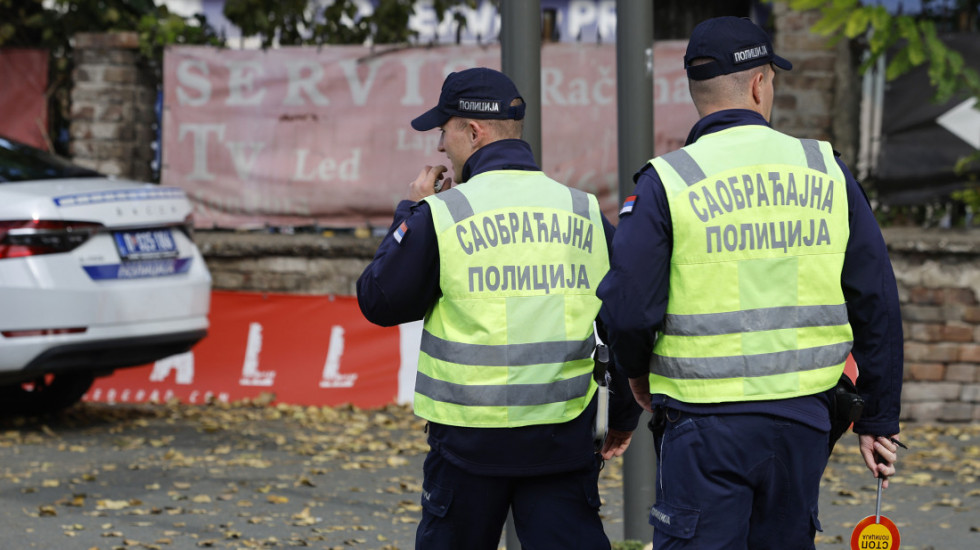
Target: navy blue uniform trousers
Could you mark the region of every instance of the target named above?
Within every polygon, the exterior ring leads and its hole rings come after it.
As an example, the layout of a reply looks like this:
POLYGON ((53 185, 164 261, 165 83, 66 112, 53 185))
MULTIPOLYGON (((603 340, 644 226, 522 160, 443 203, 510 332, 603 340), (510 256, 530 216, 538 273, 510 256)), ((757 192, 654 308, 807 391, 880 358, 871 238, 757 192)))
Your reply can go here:
POLYGON ((430 450, 423 467, 422 516, 416 535, 416 550, 496 550, 499 546, 502 530, 509 508, 513 507, 515 529, 523 550, 607 550, 611 547, 598 514, 600 503, 597 484, 600 460, 598 455, 593 467, 577 471, 534 476, 487 476, 468 473, 448 461, 437 450, 430 450))
POLYGON ((761 414, 699 415, 667 409, 661 435, 654 429, 654 440, 658 456, 656 503, 651 510, 650 522, 654 527, 654 550, 699 549, 725 550, 813 549, 815 532, 820 529, 817 516, 820 479, 827 464, 828 433, 795 421, 761 414))

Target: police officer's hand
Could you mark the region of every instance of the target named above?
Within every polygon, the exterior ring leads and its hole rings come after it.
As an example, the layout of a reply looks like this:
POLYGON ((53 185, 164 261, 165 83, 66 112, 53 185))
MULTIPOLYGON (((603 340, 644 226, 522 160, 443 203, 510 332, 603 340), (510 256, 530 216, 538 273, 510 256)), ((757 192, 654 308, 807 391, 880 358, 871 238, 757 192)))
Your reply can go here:
POLYGON ((882 487, 886 489, 888 485, 887 478, 896 473, 895 463, 897 458, 898 445, 892 442, 897 440, 897 434, 890 436, 876 436, 868 434, 860 434, 859 439, 860 451, 868 468, 873 472, 875 477, 885 476, 882 487))
POLYGON ((634 398, 639 405, 645 410, 652 413, 652 408, 650 391, 649 386, 649 378, 645 376, 641 377, 629 378, 629 382, 634 398))
POLYGON ((420 172, 416 179, 410 183, 408 199, 417 202, 437 192, 451 188, 452 184, 452 178, 443 174, 447 171, 447 167, 442 165, 432 166, 426 165, 420 172))
POLYGON ((610 428, 607 432, 602 448, 600 452, 603 459, 608 460, 614 457, 621 456, 627 449, 631 441, 632 431, 623 431, 610 428))

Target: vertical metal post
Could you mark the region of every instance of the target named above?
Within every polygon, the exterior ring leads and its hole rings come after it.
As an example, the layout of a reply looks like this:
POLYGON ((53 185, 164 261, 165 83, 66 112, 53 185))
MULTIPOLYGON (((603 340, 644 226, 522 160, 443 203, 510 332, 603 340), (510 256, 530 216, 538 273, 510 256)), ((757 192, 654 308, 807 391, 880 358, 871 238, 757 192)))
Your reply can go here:
MULTIPOLYGON (((632 194, 633 186, 632 175, 653 157, 653 78, 652 71, 653 25, 653 2, 646 0, 617 0, 617 35, 616 44, 619 200, 632 194)), ((624 503, 624 538, 628 540, 650 541, 652 530, 648 522, 649 509, 655 500, 656 459, 651 435, 645 428, 650 418, 650 413, 644 413, 630 447, 624 455, 623 487, 624 503)))
MULTIPOLYGON (((529 143, 538 166, 542 166, 541 143, 541 18, 540 0, 500 0, 501 28, 500 36, 501 48, 501 70, 512 79, 520 92, 526 104, 523 139, 529 143)), ((507 550, 519 550, 521 546, 515 530, 515 525, 512 514, 508 514, 505 530, 505 542, 507 550)))
POLYGON ((524 126, 524 140, 529 143, 539 167, 542 163, 541 132, 541 15, 540 0, 500 0, 501 28, 500 36, 501 48, 501 62, 502 72, 506 74, 513 80, 527 105, 524 126))

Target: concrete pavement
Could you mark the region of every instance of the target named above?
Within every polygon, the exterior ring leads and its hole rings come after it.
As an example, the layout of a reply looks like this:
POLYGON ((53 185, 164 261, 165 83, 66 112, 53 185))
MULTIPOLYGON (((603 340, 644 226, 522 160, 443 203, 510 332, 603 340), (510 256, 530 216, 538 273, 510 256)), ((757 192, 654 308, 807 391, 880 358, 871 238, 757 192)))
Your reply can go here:
MULTIPOLYGON (((390 550, 414 548, 414 527, 420 515, 421 464, 427 448, 421 422, 402 406, 364 412, 356 409, 276 406, 260 402, 190 406, 173 403, 156 405, 112 405, 85 403, 52 418, 0 418, 0 526, 3 550, 259 548, 305 547, 335 550, 366 549, 390 550)), ((883 499, 883 513, 899 526, 903 550, 976 550, 980 545, 980 425, 910 425, 903 428, 903 439, 909 446, 883 499)), ((817 549, 847 549, 854 524, 875 510, 876 484, 859 459, 854 436, 848 434, 835 450, 823 480, 820 507, 823 532, 817 536, 817 549)), ((623 541, 622 459, 609 461, 600 478, 604 522, 611 540, 623 541)))

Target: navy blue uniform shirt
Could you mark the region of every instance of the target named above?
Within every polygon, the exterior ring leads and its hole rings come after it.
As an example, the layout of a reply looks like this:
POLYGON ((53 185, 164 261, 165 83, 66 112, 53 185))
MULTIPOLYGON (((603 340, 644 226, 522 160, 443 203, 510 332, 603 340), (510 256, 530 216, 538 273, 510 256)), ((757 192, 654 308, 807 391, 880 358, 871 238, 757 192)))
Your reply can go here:
MULTIPOLYGON (((592 448, 592 428, 597 406, 594 398, 582 414, 569 422, 516 428, 466 428, 429 422, 429 444, 457 466, 472 473, 487 475, 535 475, 568 471, 589 467, 594 459, 592 448)), ((377 325, 390 326, 422 319, 441 294, 439 283, 440 264, 436 237, 429 204, 404 200, 397 206, 393 223, 371 262, 357 282, 358 303, 366 318, 377 325), (399 243, 392 235, 404 220, 407 227, 399 243)), ((491 143, 474 152, 463 167, 462 181, 484 172, 495 170, 518 170, 539 171, 529 145, 521 140, 509 139, 491 143)), ((613 365, 610 406, 610 428, 628 431, 635 429, 640 410, 633 400, 625 375, 617 376, 613 365)), ((607 244, 611 244, 614 228, 603 216, 603 222, 607 244)))
MULTIPOLYGON (((864 192, 845 165, 837 159, 846 180, 850 230, 841 277, 841 283, 854 336, 853 354, 859 370, 857 385, 866 402, 863 416, 854 426, 854 432, 888 436, 897 433, 903 368, 903 341, 897 287, 885 244, 864 192)), ((615 237, 610 271, 598 287, 597 295, 603 300, 611 346, 622 369, 631 377, 647 376, 656 332, 662 325, 668 301, 669 272, 673 238, 671 217, 663 184, 653 166, 648 164, 634 176, 636 200, 631 212, 621 215, 615 237)), ((763 413, 793 419, 822 430, 829 430, 828 393, 783 400, 699 405, 679 402, 663 395, 653 395, 653 402, 696 413, 763 413)), ((747 110, 725 110, 708 115, 695 124, 687 138, 687 145, 707 134, 741 125, 769 125, 760 114, 747 110)))

